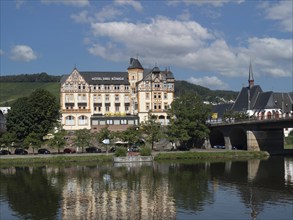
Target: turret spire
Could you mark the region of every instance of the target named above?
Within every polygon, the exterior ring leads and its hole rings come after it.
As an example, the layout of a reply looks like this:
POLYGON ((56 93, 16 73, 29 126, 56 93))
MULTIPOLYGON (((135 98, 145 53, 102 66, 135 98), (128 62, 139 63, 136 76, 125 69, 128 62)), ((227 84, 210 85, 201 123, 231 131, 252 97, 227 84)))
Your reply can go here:
POLYGON ((248 81, 249 85, 250 88, 254 86, 254 79, 252 69, 251 61, 250 60, 249 73, 249 77, 248 81))

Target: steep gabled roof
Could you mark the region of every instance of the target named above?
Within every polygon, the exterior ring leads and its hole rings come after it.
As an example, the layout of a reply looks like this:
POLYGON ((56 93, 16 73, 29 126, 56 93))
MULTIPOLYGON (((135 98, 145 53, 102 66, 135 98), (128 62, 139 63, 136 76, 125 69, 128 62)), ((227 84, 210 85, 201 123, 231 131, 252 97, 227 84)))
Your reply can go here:
POLYGON ((144 69, 138 59, 132 58, 130 58, 130 64, 128 68, 129 69, 142 69, 143 70, 144 69))

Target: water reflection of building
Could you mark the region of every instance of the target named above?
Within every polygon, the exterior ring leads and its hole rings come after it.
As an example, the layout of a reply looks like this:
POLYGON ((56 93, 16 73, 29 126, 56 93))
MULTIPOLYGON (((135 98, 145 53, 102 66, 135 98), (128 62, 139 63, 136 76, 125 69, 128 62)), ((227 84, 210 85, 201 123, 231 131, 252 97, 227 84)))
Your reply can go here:
POLYGON ((293 158, 284 158, 284 168, 285 174, 284 178, 285 180, 285 184, 289 185, 293 185, 293 158))
POLYGON ((142 176, 139 185, 129 186, 130 183, 126 180, 115 182, 105 182, 91 178, 83 179, 81 180, 76 178, 70 179, 64 186, 62 194, 62 219, 145 219, 176 219, 176 212, 174 200, 169 191, 167 180, 163 180, 155 189, 150 189, 148 180, 142 176))

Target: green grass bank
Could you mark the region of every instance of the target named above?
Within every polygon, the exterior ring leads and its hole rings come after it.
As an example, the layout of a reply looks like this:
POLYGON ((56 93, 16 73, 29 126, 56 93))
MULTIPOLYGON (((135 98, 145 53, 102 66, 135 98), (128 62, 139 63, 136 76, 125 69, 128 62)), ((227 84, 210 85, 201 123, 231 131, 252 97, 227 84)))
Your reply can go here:
MULTIPOLYGON (((2 156, 0 158, 0 167, 3 166, 29 165, 34 164, 44 165, 51 164, 56 164, 92 162, 111 162, 114 156, 112 153, 111 155, 103 154, 81 155, 75 154, 73 155, 56 155, 40 156, 36 155, 32 156, 2 156)), ((198 161, 220 159, 228 159, 230 160, 259 158, 260 159, 269 157, 269 153, 261 151, 259 152, 243 151, 226 151, 222 152, 184 152, 166 153, 168 152, 157 153, 153 156, 155 161, 173 160, 191 160, 198 161)))

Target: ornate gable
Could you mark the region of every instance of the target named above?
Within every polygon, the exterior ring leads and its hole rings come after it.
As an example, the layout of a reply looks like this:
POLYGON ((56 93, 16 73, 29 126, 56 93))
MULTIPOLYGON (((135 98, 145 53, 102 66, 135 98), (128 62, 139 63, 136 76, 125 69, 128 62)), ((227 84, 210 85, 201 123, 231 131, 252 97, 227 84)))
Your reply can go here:
POLYGON ((79 73, 77 69, 74 69, 67 79, 66 82, 69 83, 74 83, 83 84, 87 82, 84 79, 79 73))
POLYGON ((76 68, 72 71, 72 72, 67 78, 64 82, 61 87, 61 91, 64 92, 89 92, 90 87, 89 86, 88 84, 82 76, 78 71, 76 68))

